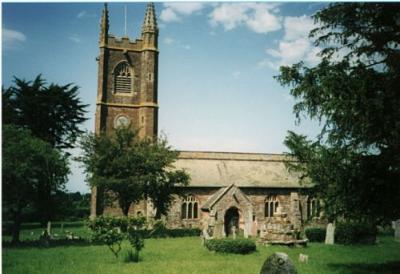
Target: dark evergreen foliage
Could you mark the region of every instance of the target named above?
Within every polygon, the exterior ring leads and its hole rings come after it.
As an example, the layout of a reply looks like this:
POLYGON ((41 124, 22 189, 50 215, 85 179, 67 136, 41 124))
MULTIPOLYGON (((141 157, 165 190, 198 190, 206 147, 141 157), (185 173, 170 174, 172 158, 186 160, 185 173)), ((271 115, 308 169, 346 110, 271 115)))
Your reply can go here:
POLYGON ((348 222, 346 223, 337 223, 335 230, 335 242, 341 244, 374 244, 376 240, 377 234, 377 228, 370 224, 362 223, 348 222))
POLYGON ((326 233, 326 229, 322 228, 315 227, 313 228, 306 228, 305 231, 304 231, 307 238, 310 242, 324 242, 325 240, 326 233))
POLYGON ((319 197, 324 200, 325 212, 330 220, 340 216, 349 219, 377 223, 400 217, 400 209, 400 121, 400 3, 355 3, 334 3, 315 14, 314 19, 319 26, 311 32, 310 36, 318 47, 322 47, 321 62, 316 66, 311 68, 306 66, 302 62, 288 67, 281 67, 277 80, 283 85, 291 88, 290 92, 296 100, 294 111, 299 123, 302 115, 319 120, 323 127, 318 139, 312 142, 305 136, 290 132, 284 142, 290 150, 290 155, 295 156, 300 162, 289 164, 289 168, 302 172, 303 178, 308 177, 314 184, 319 197))

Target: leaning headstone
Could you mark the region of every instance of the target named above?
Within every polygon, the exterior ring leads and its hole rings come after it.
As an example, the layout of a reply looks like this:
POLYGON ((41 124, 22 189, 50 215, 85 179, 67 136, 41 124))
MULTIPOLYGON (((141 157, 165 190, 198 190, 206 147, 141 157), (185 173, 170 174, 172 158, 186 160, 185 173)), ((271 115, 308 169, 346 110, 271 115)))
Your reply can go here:
POLYGON ((48 221, 47 226, 47 234, 50 235, 51 235, 51 221, 48 221))
POLYGON ((327 226, 326 233, 325 244, 334 244, 334 234, 335 228, 334 224, 330 223, 327 226))
POLYGON ((395 234, 394 237, 395 235, 395 240, 398 241, 400 241, 400 220, 399 218, 396 222, 395 220, 395 226, 394 230, 395 234))
POLYGON ((260 274, 296 274, 298 273, 289 257, 286 253, 279 252, 275 252, 275 253, 268 257, 264 263, 260 272, 260 274))

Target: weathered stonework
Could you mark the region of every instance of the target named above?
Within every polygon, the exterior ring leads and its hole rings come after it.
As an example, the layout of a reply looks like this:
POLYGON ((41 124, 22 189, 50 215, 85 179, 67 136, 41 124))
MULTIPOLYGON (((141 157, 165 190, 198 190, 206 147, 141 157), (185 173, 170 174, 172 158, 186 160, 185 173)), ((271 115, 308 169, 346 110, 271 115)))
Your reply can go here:
MULTIPOLYGON (((286 214, 284 223, 298 230, 309 217, 307 213, 308 190, 310 186, 306 184, 300 184, 298 175, 287 170, 284 161, 295 161, 283 155, 275 154, 210 152, 181 151, 178 159, 175 163, 176 168, 186 170, 191 178, 190 184, 182 190, 183 196, 176 196, 168 214, 165 218, 166 225, 172 228, 197 227, 210 232, 212 237, 224 237, 230 235, 233 226, 236 234, 253 237, 258 235, 268 226, 277 222, 277 216, 271 216, 266 203, 272 196, 277 207, 272 210, 279 209, 286 214), (191 202, 187 203, 188 196, 191 202)), ((95 132, 112 133, 121 117, 128 120, 134 127, 139 128, 141 137, 157 137, 158 123, 158 31, 153 3, 148 3, 140 39, 131 40, 127 37, 118 38, 108 33, 109 28, 108 11, 106 5, 102 16, 99 45, 100 51, 98 59, 98 87, 96 107, 95 132), (123 91, 117 88, 118 67, 123 65, 129 73, 125 75, 126 86, 119 86, 123 91)), ((93 187, 92 194, 91 216, 94 217, 98 214, 117 216, 123 213, 116 202, 100 211, 96 201, 101 193, 93 187)), ((132 216, 146 216, 150 221, 155 214, 152 204, 148 201, 142 201, 131 206, 128 214, 132 216)))

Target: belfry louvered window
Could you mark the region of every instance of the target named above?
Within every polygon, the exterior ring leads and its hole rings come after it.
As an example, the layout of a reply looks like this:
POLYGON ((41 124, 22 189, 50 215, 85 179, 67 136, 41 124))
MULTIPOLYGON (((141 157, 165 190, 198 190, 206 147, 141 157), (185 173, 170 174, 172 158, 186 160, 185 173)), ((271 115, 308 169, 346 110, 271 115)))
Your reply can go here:
POLYGON ((114 92, 117 93, 132 93, 133 85, 133 81, 132 72, 130 66, 125 62, 118 64, 114 71, 114 92))

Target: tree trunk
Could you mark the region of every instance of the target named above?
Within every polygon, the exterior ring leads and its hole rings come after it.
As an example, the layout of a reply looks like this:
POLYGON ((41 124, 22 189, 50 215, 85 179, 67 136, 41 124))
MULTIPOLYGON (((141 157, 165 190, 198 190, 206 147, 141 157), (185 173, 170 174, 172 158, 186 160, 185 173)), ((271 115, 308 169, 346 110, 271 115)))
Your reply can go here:
POLYGON ((160 210, 156 209, 155 219, 158 220, 162 219, 161 218, 161 215, 160 210))
POLYGON ((12 244, 16 244, 19 243, 19 239, 21 226, 21 216, 20 212, 18 212, 14 214, 12 230, 12 244))
POLYGON ((130 207, 130 203, 128 202, 126 202, 122 200, 120 200, 119 203, 124 216, 128 216, 129 209, 130 207))

